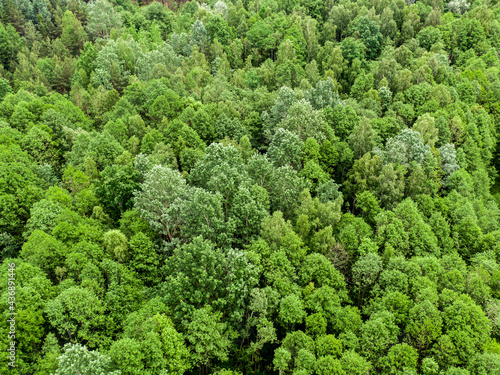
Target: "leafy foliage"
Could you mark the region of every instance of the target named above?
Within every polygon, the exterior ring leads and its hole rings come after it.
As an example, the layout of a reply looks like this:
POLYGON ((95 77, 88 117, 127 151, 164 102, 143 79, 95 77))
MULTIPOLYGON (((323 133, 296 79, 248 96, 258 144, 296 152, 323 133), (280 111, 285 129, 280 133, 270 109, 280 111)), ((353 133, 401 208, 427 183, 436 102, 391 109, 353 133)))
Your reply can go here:
MULTIPOLYGON (((175 2, 114 1, 0 0, 0 295, 6 303, 12 291, 7 268, 16 263, 16 368, 0 363, 0 373, 27 374, 175 374, 226 375, 275 373, 281 375, 366 374, 480 375, 500 372, 500 212, 499 207, 500 15, 496 1, 327 1, 311 0, 175 2)), ((5 352, 10 345, 6 319, 0 325, 0 348, 5 352)))

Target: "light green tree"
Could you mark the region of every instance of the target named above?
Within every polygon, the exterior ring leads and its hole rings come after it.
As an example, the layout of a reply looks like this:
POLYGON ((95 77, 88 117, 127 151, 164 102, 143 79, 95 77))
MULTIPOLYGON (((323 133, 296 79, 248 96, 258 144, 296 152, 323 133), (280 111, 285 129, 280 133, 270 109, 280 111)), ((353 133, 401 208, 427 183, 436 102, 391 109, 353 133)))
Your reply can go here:
POLYGON ((59 362, 59 366, 54 375, 73 374, 106 375, 121 375, 120 370, 112 370, 112 367, 110 357, 100 354, 97 350, 89 351, 86 347, 78 343, 74 344, 66 344, 64 348, 64 353, 58 358, 59 362))
POLYGON ((122 16, 113 8, 112 4, 105 0, 96 0, 88 5, 88 20, 86 28, 93 39, 102 38, 108 38, 110 33, 111 29, 120 29, 122 26, 122 16))
POLYGON ((213 360, 224 361, 228 359, 229 352, 232 336, 232 332, 228 328, 226 323, 221 322, 222 315, 220 312, 214 311, 209 307, 204 307, 194 311, 191 321, 188 325, 186 335, 187 339, 193 348, 192 359, 195 365, 202 367, 209 367, 213 360))

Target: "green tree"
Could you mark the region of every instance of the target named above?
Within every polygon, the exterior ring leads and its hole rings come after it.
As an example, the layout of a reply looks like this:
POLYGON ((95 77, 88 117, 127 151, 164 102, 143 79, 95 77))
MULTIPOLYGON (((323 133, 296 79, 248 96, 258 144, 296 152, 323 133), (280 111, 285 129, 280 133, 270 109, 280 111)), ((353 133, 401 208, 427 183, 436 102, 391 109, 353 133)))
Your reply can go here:
POLYGON ((342 375, 346 374, 342 367, 340 360, 335 359, 331 356, 325 356, 318 359, 317 364, 317 373, 320 375, 325 375, 329 374, 342 375))
POLYGON ((403 164, 407 165, 413 161, 419 164, 423 164, 424 160, 430 152, 430 147, 424 144, 423 139, 419 132, 409 129, 403 129, 398 135, 388 140, 386 144, 385 151, 381 153, 382 156, 386 162, 391 162, 397 164, 403 164))
POLYGON ((313 138, 320 142, 327 138, 331 130, 325 121, 323 111, 315 110, 309 102, 305 100, 299 100, 288 109, 286 117, 279 123, 280 127, 298 134, 300 138, 304 141, 308 138, 313 138))
POLYGON ((130 265, 138 274, 140 279, 144 280, 145 284, 152 286, 158 281, 158 267, 159 261, 158 256, 154 248, 154 245, 150 238, 141 232, 139 232, 129 240, 130 265))
POLYGON ((329 175, 324 171, 319 164, 315 161, 310 160, 305 164, 303 169, 299 172, 299 176, 305 179, 310 182, 311 192, 315 192, 318 185, 326 183, 329 179, 329 175))
POLYGON ((290 352, 284 348, 280 347, 275 350, 273 360, 274 370, 278 370, 280 375, 285 371, 287 370, 292 357, 290 352))
POLYGON ((383 373, 390 374, 394 374, 400 371, 408 371, 412 369, 415 371, 417 366, 418 354, 416 349, 405 343, 400 344, 396 344, 390 348, 388 354, 380 359, 380 364, 383 369, 383 373))
POLYGON ((135 340, 128 338, 123 338, 113 343, 109 351, 109 354, 111 358, 111 362, 115 368, 119 368, 122 375, 135 375, 144 372, 143 356, 140 343, 135 340))
POLYGON ((188 242, 197 236, 201 236, 215 243, 222 244, 229 244, 231 241, 231 235, 233 230, 230 223, 225 223, 224 218, 223 202, 219 193, 212 193, 200 188, 192 188, 186 192, 185 199, 177 202, 177 207, 179 218, 180 237, 184 242, 188 242))
POLYGON ((118 230, 110 230, 104 234, 103 243, 108 253, 119 262, 124 262, 128 260, 129 256, 128 241, 125 235, 118 230))
POLYGON ((57 268, 63 266, 66 250, 64 244, 62 243, 52 236, 36 228, 29 237, 27 242, 23 245, 20 256, 28 261, 35 266, 39 267, 45 271, 54 282, 57 278, 56 273, 57 268))
POLYGON ((108 38, 112 29, 120 29, 122 26, 122 19, 120 13, 116 12, 111 3, 110 3, 105 0, 97 0, 89 4, 88 11, 87 31, 93 39, 102 38, 108 38))
POLYGON ((12 24, 7 23, 6 25, 0 22, 0 62, 4 68, 8 70, 13 68, 16 61, 17 54, 21 49, 23 44, 21 39, 18 33, 12 24))
POLYGON ((62 31, 61 40, 72 54, 73 56, 77 56, 84 47, 85 43, 87 39, 87 35, 80 21, 74 16, 72 12, 66 11, 63 16, 62 21, 62 31))
POLYGON ((376 362, 381 354, 382 356, 391 346, 396 344, 398 341, 399 328, 395 325, 393 314, 384 311, 374 314, 372 314, 370 318, 361 328, 361 334, 360 343, 362 348, 362 352, 366 357, 369 360, 376 362))
POLYGON ((406 331, 415 347, 421 352, 427 350, 432 344, 436 340, 441 336, 442 330, 442 319, 438 310, 432 303, 426 300, 416 305, 409 311, 409 320, 406 331))
POLYGON ((226 250, 218 249, 208 241, 204 241, 201 237, 196 237, 191 243, 175 248, 173 257, 168 259, 165 267, 168 277, 162 285, 168 307, 172 309, 174 320, 186 326, 194 311, 207 305, 217 311, 223 312, 225 319, 235 323, 241 321, 250 291, 257 282, 257 269, 244 254, 232 249, 226 250))
POLYGON ((59 358, 59 365, 55 373, 56 375, 85 373, 91 375, 119 375, 122 373, 118 370, 112 371, 112 367, 110 359, 108 356, 100 354, 97 350, 89 351, 86 347, 77 343, 75 344, 66 344, 64 348, 64 353, 59 358))
POLYGON ((237 243, 246 244, 255 239, 260 231, 260 225, 263 219, 269 215, 269 208, 270 204, 267 191, 256 184, 250 187, 249 189, 245 187, 240 187, 234 198, 233 204, 229 214, 229 221, 233 221, 235 228, 235 233, 242 239, 234 241, 237 243))
POLYGON ((328 106, 332 108, 338 105, 342 104, 339 97, 338 93, 335 89, 335 85, 332 79, 328 78, 327 80, 320 81, 316 83, 315 87, 310 90, 306 93, 306 98, 313 106, 317 110, 325 108, 328 106))
POLYGON ((308 182, 305 179, 301 178, 293 168, 289 166, 284 166, 273 171, 268 185, 264 187, 268 190, 271 203, 272 212, 278 210, 282 212, 285 218, 290 218, 295 210, 298 197, 303 190, 309 186, 308 182))
POLYGON ((215 15, 210 18, 206 25, 206 29, 208 33, 208 35, 212 41, 216 39, 224 45, 228 45, 231 37, 230 29, 226 21, 223 17, 219 15, 215 15))
POLYGON ((206 48, 210 41, 207 31, 202 21, 196 20, 191 27, 191 32, 189 36, 188 53, 190 53, 193 51, 193 47, 200 49, 202 52, 204 48, 206 48))
POLYGON ((299 296, 292 294, 280 300, 279 314, 278 312, 279 319, 283 325, 289 327, 293 327, 294 325, 302 323, 307 313, 304 310, 303 304, 299 296))
POLYGON ((80 341, 86 342, 89 347, 95 347, 101 343, 101 339, 99 329, 103 321, 104 306, 99 298, 90 290, 79 287, 70 287, 62 292, 54 299, 48 302, 45 310, 49 321, 54 328, 58 331, 60 335, 70 340, 71 342, 80 341))
POLYGON ((375 190, 382 206, 389 209, 394 207, 403 198, 404 192, 404 180, 405 168, 400 166, 395 168, 393 164, 390 163, 383 166, 377 179, 377 185, 375 190))
POLYGON ((113 165, 105 168, 101 174, 101 178, 97 184, 96 189, 96 194, 98 195, 103 206, 110 215, 115 218, 119 217, 124 212, 132 208, 133 204, 132 200, 134 191, 138 190, 139 186, 138 179, 138 174, 131 165, 123 166, 113 165))
POLYGON ((378 277, 382 271, 382 261, 379 255, 375 253, 368 253, 368 254, 361 256, 357 262, 353 266, 352 270, 352 274, 353 280, 358 290, 358 308, 361 306, 366 292, 370 286, 371 286, 376 282, 378 277))
POLYGON ((334 130, 336 135, 342 140, 348 141, 347 140, 355 126, 360 123, 360 119, 353 107, 349 105, 344 106, 340 105, 333 108, 333 111, 325 111, 326 113, 327 121, 333 123, 332 127, 334 130))
POLYGON ((175 237, 178 231, 179 221, 178 214, 173 206, 175 201, 185 193, 186 186, 186 182, 178 171, 175 171, 167 167, 155 166, 151 171, 146 174, 144 182, 141 186, 141 190, 134 191, 134 207, 143 219, 146 220, 153 229, 161 233, 170 241, 175 237))
POLYGON ((10 143, 1 143, 0 148, 0 190, 0 230, 15 236, 20 235, 23 231, 23 227, 28 219, 31 206, 41 197, 43 183, 36 173, 36 167, 31 159, 18 145, 10 143))
POLYGON ((304 143, 296 133, 280 128, 276 130, 273 136, 267 152, 267 156, 272 163, 277 167, 288 165, 297 170, 301 169, 302 159, 302 151, 304 143))
POLYGON ((376 134, 369 120, 364 117, 359 124, 355 126, 352 132, 349 136, 349 143, 350 147, 354 154, 354 157, 358 159, 364 155, 368 152, 372 151, 376 144, 376 134))
POLYGON ((346 373, 361 375, 366 374, 370 371, 371 367, 371 363, 367 361, 364 357, 353 351, 345 351, 341 357, 341 361, 342 367, 346 373))
POLYGON ((232 336, 232 332, 228 328, 226 324, 220 321, 222 316, 220 312, 214 311, 209 307, 204 307, 194 311, 190 322, 187 327, 187 339, 193 347, 192 359, 194 364, 203 368, 209 367, 213 360, 224 361, 228 359, 229 350, 232 336))
POLYGON ((413 126, 414 130, 420 133, 425 143, 431 147, 432 149, 438 140, 438 134, 439 130, 435 126, 435 121, 433 117, 428 114, 426 114, 419 117, 413 126))

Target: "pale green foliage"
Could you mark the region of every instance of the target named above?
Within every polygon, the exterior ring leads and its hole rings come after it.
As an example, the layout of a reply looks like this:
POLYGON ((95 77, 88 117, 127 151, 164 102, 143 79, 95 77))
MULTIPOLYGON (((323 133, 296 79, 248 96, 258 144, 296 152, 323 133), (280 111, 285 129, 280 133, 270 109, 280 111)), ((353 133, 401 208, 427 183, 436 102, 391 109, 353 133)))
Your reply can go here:
POLYGON ((333 108, 337 105, 341 105, 342 103, 336 90, 333 80, 329 78, 318 82, 315 87, 308 91, 305 96, 307 100, 311 103, 314 108, 319 110, 328 106, 333 108))
POLYGON ((291 105, 287 112, 286 117, 277 125, 280 127, 298 134, 301 139, 305 141, 309 137, 313 138, 320 142, 327 138, 328 133, 327 124, 324 118, 323 111, 313 109, 312 105, 307 101, 303 99, 298 101, 291 105))
POLYGON ((196 20, 191 27, 191 32, 189 36, 189 43, 187 49, 188 54, 192 53, 193 47, 198 48, 202 50, 210 43, 210 39, 204 25, 202 21, 196 20))
POLYGON ((120 262, 123 262, 129 259, 128 242, 126 236, 118 230, 110 230, 104 234, 103 242, 106 249, 110 255, 120 262))
POLYGON ((306 313, 304 310, 303 302, 301 301, 300 297, 294 294, 292 294, 280 300, 279 317, 280 321, 286 326, 292 325, 299 324, 305 319, 306 313))
POLYGON ((195 237, 200 236, 215 243, 229 244, 231 241, 232 228, 224 223, 224 214, 221 196, 219 193, 212 193, 200 188, 189 188, 185 193, 184 199, 178 201, 178 208, 180 235, 185 242, 195 237))
POLYGON ((349 136, 349 144, 354 153, 355 158, 359 158, 374 148, 376 144, 375 140, 376 134, 372 127, 371 123, 367 118, 363 118, 358 125, 355 126, 352 132, 349 136))
POLYGON ((450 176, 453 172, 457 171, 460 167, 457 162, 456 157, 456 153, 455 148, 453 144, 447 143, 439 148, 439 152, 441 157, 442 164, 442 168, 446 174, 445 178, 446 177, 450 176))
POLYGON ((242 160, 238 149, 232 145, 226 146, 220 143, 212 143, 207 149, 203 159, 199 160, 193 168, 189 177, 190 182, 211 192, 220 195, 224 212, 224 217, 227 218, 230 209, 233 203, 233 200, 239 187, 250 187, 251 181, 243 166, 242 160))
POLYGON ((430 147, 424 144, 424 141, 419 133, 410 129, 403 129, 398 135, 388 140, 384 151, 379 152, 386 163, 404 164, 407 165, 413 161, 417 162, 418 164, 422 164, 430 151, 430 147))
POLYGON ((186 192, 186 182, 179 172, 163 166, 154 166, 152 170, 145 175, 145 181, 141 186, 141 190, 135 192, 135 208, 139 213, 143 219, 147 221, 152 228, 166 236, 167 238, 172 239, 178 230, 179 221, 176 207, 178 200, 186 192))
POLYGON ((225 188, 222 186, 218 186, 216 181, 217 177, 221 177, 225 174, 231 181, 226 182, 238 184, 244 180, 246 175, 242 167, 241 158, 237 148, 231 145, 225 146, 221 143, 213 143, 206 149, 204 157, 194 167, 188 179, 195 185, 206 188, 210 186, 216 191, 218 191, 225 188))
POLYGON ((168 42, 172 47, 176 54, 187 54, 189 40, 189 36, 185 33, 179 33, 175 32, 170 35, 170 38, 168 42))
POLYGON ((92 82, 96 87, 102 85, 108 89, 112 89, 117 83, 117 78, 125 80, 129 74, 135 72, 136 64, 136 59, 142 57, 143 53, 139 44, 132 39, 128 41, 121 39, 116 40, 118 41, 110 40, 103 49, 99 52, 95 61, 95 73, 92 77, 92 82))
POLYGON ((413 130, 419 132, 423 139, 426 145, 429 145, 432 149, 438 140, 438 136, 439 130, 434 126, 435 121, 434 117, 433 117, 428 114, 423 114, 425 115, 420 116, 417 120, 413 126, 413 130))
POLYGON ((182 57, 177 55, 171 45, 164 42, 162 44, 158 45, 156 49, 143 54, 139 51, 137 60, 136 69, 138 74, 138 78, 145 81, 155 78, 155 70, 165 67, 168 71, 173 73, 181 64, 182 60, 182 57))
POLYGON ((192 359, 196 365, 209 365, 211 361, 215 359, 223 361, 228 360, 229 348, 231 341, 231 333, 225 323, 220 322, 222 314, 213 310, 209 307, 205 307, 194 311, 192 319, 187 328, 187 338, 193 347, 194 351, 192 355, 192 359))
POLYGON ((297 200, 301 192, 310 185, 306 180, 298 176, 297 172, 291 166, 283 166, 274 171, 270 179, 268 186, 264 186, 268 189, 272 211, 281 210, 286 218, 290 217, 294 211, 297 204, 297 200))
POLYGON ((279 371, 281 373, 289 368, 289 363, 291 360, 291 353, 287 350, 284 348, 280 347, 275 350, 274 357, 273 361, 274 369, 279 371))
POLYGON ((300 169, 302 160, 302 156, 303 142, 297 134, 279 127, 274 134, 270 145, 268 149, 267 156, 272 163, 277 167, 281 167, 287 165, 291 166, 295 169, 300 169))
POLYGON ((122 375, 119 370, 112 371, 110 364, 110 357, 100 354, 97 350, 89 351, 86 347, 79 344, 66 344, 64 347, 64 353, 58 358, 59 362, 59 365, 55 375, 75 375, 79 374, 96 375, 122 375))
POLYGON ((470 7, 470 3, 466 0, 453 0, 449 2, 447 6, 449 10, 456 14, 460 15, 467 11, 470 7))
POLYGON ((122 24, 122 19, 120 15, 107 0, 96 0, 88 5, 88 22, 86 27, 89 34, 94 38, 107 38, 112 28, 117 29, 121 28, 122 24))
POLYGON ((279 123, 286 117, 288 112, 290 108, 297 100, 296 95, 293 90, 286 86, 284 86, 279 90, 277 98, 274 101, 274 103, 269 112, 263 112, 262 117, 264 121, 265 125, 264 133, 267 139, 271 140, 277 128, 279 123))

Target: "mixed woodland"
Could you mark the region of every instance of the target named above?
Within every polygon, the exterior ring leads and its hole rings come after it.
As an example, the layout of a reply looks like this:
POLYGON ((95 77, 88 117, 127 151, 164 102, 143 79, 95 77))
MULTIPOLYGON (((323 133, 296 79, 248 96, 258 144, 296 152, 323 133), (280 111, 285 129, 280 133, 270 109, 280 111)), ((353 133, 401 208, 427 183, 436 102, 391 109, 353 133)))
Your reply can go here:
POLYGON ((0 324, 0 374, 83 375, 262 375, 479 375, 500 374, 500 147, 500 3, 496 0, 214 0, 196 2, 109 0, 0 0, 0 296, 3 309, 0 324), (15 263, 16 367, 7 365, 9 270, 15 263))

